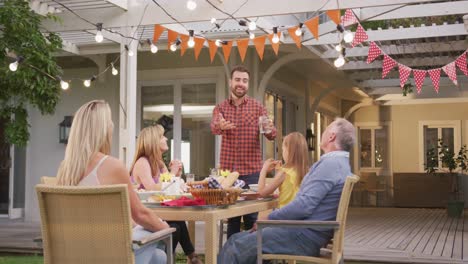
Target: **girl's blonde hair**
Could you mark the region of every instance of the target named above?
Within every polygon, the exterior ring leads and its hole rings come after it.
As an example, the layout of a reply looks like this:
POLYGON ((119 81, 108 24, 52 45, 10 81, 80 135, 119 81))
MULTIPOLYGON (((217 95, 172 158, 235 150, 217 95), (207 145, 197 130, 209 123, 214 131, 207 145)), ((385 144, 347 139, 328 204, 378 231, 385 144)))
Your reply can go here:
POLYGON ((303 179, 309 168, 308 155, 308 148, 307 143, 305 138, 300 132, 294 132, 287 135, 284 139, 283 143, 288 153, 285 163, 284 167, 288 168, 292 168, 297 172, 296 185, 299 187, 303 179))
POLYGON ((110 151, 113 126, 110 107, 104 100, 93 100, 81 106, 77 111, 74 116, 65 153, 64 159, 61 163, 57 173, 58 185, 74 186, 78 184, 83 176, 90 160, 93 155, 98 152, 108 155, 110 151))
POLYGON ((160 125, 155 125, 143 129, 138 136, 137 145, 134 158, 130 170, 130 174, 131 174, 135 165, 139 158, 143 157, 147 158, 151 168, 151 172, 153 176, 158 175, 164 165, 162 158, 162 153, 160 147, 160 141, 164 134, 164 128, 160 125))

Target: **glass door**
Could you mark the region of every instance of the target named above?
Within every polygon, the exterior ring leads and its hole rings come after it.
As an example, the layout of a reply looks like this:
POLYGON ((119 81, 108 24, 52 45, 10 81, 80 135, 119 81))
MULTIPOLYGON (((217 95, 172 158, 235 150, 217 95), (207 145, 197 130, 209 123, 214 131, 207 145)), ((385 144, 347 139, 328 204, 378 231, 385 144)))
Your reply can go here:
POLYGON ((6 142, 4 133, 5 129, 4 125, 5 123, 3 119, 0 119, 0 216, 7 216, 9 212, 9 206, 10 184, 10 172, 11 164, 10 145, 6 142))
POLYGON ((216 104, 216 92, 217 82, 209 79, 204 80, 183 80, 159 82, 161 85, 146 85, 141 87, 141 128, 159 123, 158 121, 165 120, 169 124, 165 126, 166 136, 168 139, 169 151, 165 153, 165 159, 167 162, 173 159, 180 159, 184 165, 184 173, 193 173, 198 178, 203 178, 209 175, 209 169, 216 167, 215 158, 216 141, 215 136, 211 134, 210 124, 213 110, 216 104))

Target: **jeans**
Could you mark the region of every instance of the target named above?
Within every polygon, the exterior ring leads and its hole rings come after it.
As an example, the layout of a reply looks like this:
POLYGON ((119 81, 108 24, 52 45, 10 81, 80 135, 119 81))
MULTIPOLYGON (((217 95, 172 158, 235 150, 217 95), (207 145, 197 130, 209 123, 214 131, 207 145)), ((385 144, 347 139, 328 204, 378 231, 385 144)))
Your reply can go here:
MULTIPOLYGON (((241 220, 241 216, 238 217, 228 218, 227 238, 229 238, 234 234, 240 232, 241 220)), ((247 175, 241 176, 238 178, 242 180, 247 184, 244 186, 244 190, 249 188, 249 184, 257 184, 259 179, 259 172, 251 174, 247 175)), ((247 230, 251 229, 255 223, 257 219, 258 213, 253 213, 251 214, 243 215, 244 225, 244 229, 247 230)))
MULTIPOLYGON (((308 256, 318 256, 320 252, 320 247, 330 239, 318 233, 314 233, 313 237, 307 237, 301 233, 301 229, 291 228, 264 228, 262 231, 262 253, 267 254, 303 255, 308 256)), ((255 264, 257 260, 257 232, 250 233, 247 231, 245 232, 238 233, 230 237, 219 253, 218 258, 218 263, 241 264, 255 264)))
POLYGON ((176 228, 176 230, 173 234, 173 250, 174 252, 176 248, 178 243, 180 243, 182 248, 184 252, 187 256, 191 254, 195 251, 191 241, 190 238, 187 226, 185 222, 186 221, 169 221, 168 223, 171 227, 176 228))
MULTIPOLYGON (((157 242, 159 243, 154 243, 140 248, 134 249, 135 259, 135 264, 163 264, 167 263, 167 257, 165 252, 163 249, 165 245, 161 242, 157 242)), ((153 232, 145 230, 142 226, 137 226, 133 228, 132 237, 133 240, 139 240, 147 236, 153 232)))

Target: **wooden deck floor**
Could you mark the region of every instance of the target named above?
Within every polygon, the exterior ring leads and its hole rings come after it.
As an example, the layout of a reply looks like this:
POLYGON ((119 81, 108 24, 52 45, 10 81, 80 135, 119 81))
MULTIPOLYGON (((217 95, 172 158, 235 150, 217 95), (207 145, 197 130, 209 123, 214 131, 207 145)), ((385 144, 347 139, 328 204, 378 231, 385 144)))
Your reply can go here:
MULTIPOLYGON (((392 208, 350 208, 347 228, 345 232, 345 261, 367 261, 371 263, 380 262, 403 263, 448 263, 452 264, 463 263, 468 263, 468 211, 465 211, 465 217, 457 219, 447 217, 444 209, 414 209, 392 208)), ((37 252, 38 248, 32 239, 40 234, 40 228, 38 223, 26 223, 19 221, 9 221, 5 219, 0 219, 0 252, 37 252)), ((197 237, 196 245, 197 251, 203 251, 204 247, 203 234, 204 225, 197 225, 197 237)))
POLYGON ((444 209, 371 208, 350 208, 347 227, 345 231, 345 260, 360 260, 382 262, 425 263, 468 263, 468 212, 465 212, 465 217, 459 218, 448 218, 444 209))

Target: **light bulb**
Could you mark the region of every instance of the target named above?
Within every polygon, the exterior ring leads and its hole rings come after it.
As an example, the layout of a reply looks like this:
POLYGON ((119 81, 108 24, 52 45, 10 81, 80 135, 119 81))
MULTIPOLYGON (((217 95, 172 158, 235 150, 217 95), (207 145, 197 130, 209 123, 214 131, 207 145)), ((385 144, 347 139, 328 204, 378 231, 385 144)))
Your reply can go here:
POLYGON ((63 90, 67 90, 69 87, 69 83, 65 81, 61 80, 60 83, 60 85, 63 90))
POLYGON ((278 34, 274 34, 273 39, 272 37, 272 42, 276 44, 280 41, 279 40, 278 34))
POLYGON ((338 68, 342 67, 345 63, 344 57, 341 55, 334 61, 334 65, 337 69, 338 68))
POLYGON ((174 52, 177 50, 177 45, 176 44, 172 44, 170 47, 170 50, 174 52))
POLYGON ((339 45, 335 46, 335 50, 338 52, 341 52, 343 48, 341 44, 337 44, 339 45))
POLYGON ((134 57, 134 52, 131 50, 128 51, 128 56, 132 57, 133 55, 134 57))
POLYGON ((189 10, 193 10, 197 7, 197 3, 193 0, 188 0, 186 6, 189 10))
POLYGON ((350 31, 346 31, 344 32, 344 36, 343 38, 346 43, 351 43, 353 41, 354 37, 352 32, 350 31))
POLYGON ((9 69, 14 72, 15 71, 17 70, 19 64, 18 61, 16 61, 9 64, 9 69))
POLYGON ((187 43, 188 45, 188 47, 192 48, 196 45, 195 44, 193 37, 190 37, 187 43))
POLYGON ((112 67, 112 73, 114 76, 118 74, 118 70, 113 66, 112 67))
POLYGON ((215 24, 217 20, 215 19, 217 18, 211 18, 210 22, 212 23, 210 24, 215 24))
POLYGON ((222 45, 222 44, 221 40, 217 39, 215 42, 215 45, 219 47, 222 45))
POLYGON ((153 53, 157 53, 158 51, 158 47, 152 43, 150 47, 151 52, 153 53))
POLYGON ((302 31, 300 27, 298 27, 295 32, 296 37, 297 36, 301 36, 302 35, 302 31))
POLYGON ((95 38, 96 42, 100 43, 102 42, 104 38, 101 31, 99 31, 101 30, 97 31, 95 38))
POLYGON ((249 38, 252 39, 256 38, 255 37, 255 34, 252 32, 249 33, 249 38))
POLYGON ((252 22, 249 22, 249 26, 248 27, 250 31, 251 31, 255 30, 257 26, 256 27, 256 23, 254 21, 250 21, 252 22))
POLYGON ((91 81, 89 80, 85 80, 83 83, 85 87, 90 87, 91 83, 91 81))

